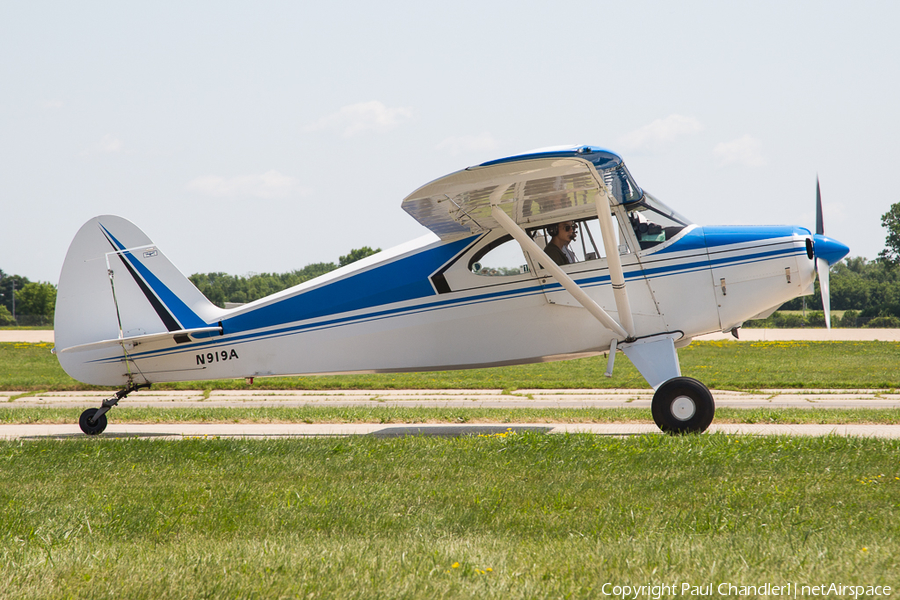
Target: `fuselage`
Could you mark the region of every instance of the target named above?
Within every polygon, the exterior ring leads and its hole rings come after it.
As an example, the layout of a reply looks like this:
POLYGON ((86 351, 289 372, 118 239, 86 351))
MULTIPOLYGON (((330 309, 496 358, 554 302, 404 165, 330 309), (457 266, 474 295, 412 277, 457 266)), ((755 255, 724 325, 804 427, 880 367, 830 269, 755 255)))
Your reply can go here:
MULTIPOLYGON (((268 298, 220 313, 222 335, 178 344, 163 342, 141 344, 130 351, 131 375, 142 374, 150 382, 344 372, 437 370, 536 362, 606 352, 614 334, 599 323, 533 261, 526 261, 519 273, 487 274, 473 268, 473 259, 503 238, 502 232, 495 231, 446 243, 431 236, 367 259, 268 298)), ((642 251, 635 240, 623 239, 621 259, 638 337, 678 331, 677 345, 685 345, 696 335, 730 329, 812 289, 815 270, 808 249, 812 235, 805 229, 792 227, 700 227, 692 224, 664 243, 642 251)), ((599 304, 616 316, 607 262, 602 257, 563 266, 567 274, 599 304)), ((108 350, 90 361, 93 382, 117 385, 127 376, 120 353, 108 350)))

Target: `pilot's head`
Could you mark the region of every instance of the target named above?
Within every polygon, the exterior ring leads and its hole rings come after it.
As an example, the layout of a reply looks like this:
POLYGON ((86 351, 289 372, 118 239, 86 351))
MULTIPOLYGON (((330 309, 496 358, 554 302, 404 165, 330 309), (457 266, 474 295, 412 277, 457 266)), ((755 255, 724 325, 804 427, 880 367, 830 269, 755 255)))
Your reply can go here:
POLYGON ((567 245, 576 239, 578 227, 574 221, 566 221, 550 226, 546 229, 552 237, 551 241, 560 247, 567 245))

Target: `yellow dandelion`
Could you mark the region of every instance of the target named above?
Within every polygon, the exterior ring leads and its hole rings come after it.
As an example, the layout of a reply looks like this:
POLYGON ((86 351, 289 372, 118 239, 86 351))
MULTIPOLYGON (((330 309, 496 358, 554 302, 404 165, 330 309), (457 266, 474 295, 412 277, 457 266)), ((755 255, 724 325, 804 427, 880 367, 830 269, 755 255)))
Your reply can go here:
POLYGON ((452 566, 452 568, 454 568, 455 569, 460 567, 460 563, 458 562, 454 562, 452 566))

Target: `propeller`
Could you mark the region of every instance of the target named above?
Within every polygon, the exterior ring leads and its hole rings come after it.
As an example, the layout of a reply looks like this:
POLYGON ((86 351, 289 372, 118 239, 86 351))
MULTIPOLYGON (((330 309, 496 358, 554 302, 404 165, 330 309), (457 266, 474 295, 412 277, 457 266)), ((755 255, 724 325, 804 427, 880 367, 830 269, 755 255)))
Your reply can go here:
POLYGON ((849 253, 849 248, 840 242, 824 235, 824 226, 820 187, 819 181, 817 176, 816 209, 816 232, 813 237, 815 258, 827 330, 831 328, 829 268, 849 253))

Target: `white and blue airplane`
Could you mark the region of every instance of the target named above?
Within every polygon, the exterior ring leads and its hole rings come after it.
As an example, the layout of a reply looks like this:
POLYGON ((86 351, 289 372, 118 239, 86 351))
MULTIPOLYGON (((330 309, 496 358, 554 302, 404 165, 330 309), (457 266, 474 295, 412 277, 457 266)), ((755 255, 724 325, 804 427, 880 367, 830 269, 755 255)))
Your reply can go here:
POLYGON ((79 230, 69 248, 60 277, 55 316, 55 352, 65 372, 84 383, 121 387, 115 396, 81 414, 80 427, 86 434, 99 434, 107 426, 106 412, 131 392, 161 382, 329 373, 445 370, 551 361, 609 353, 607 375, 611 375, 618 350, 625 353, 654 390, 651 414, 665 432, 703 432, 712 422, 716 406, 706 385, 681 375, 677 351, 703 333, 737 331, 745 321, 766 317, 791 298, 812 293, 817 270, 829 328, 828 268, 848 253, 848 247, 824 235, 819 197, 816 234, 800 226, 698 226, 638 187, 619 155, 598 147, 582 146, 546 149, 496 160, 450 174, 418 188, 403 201, 402 208, 430 231, 427 235, 262 299, 223 310, 204 297, 141 230, 116 215, 95 217, 79 230), (568 245, 575 261, 559 265, 544 252, 550 236, 560 222, 579 227, 580 238, 568 245))

